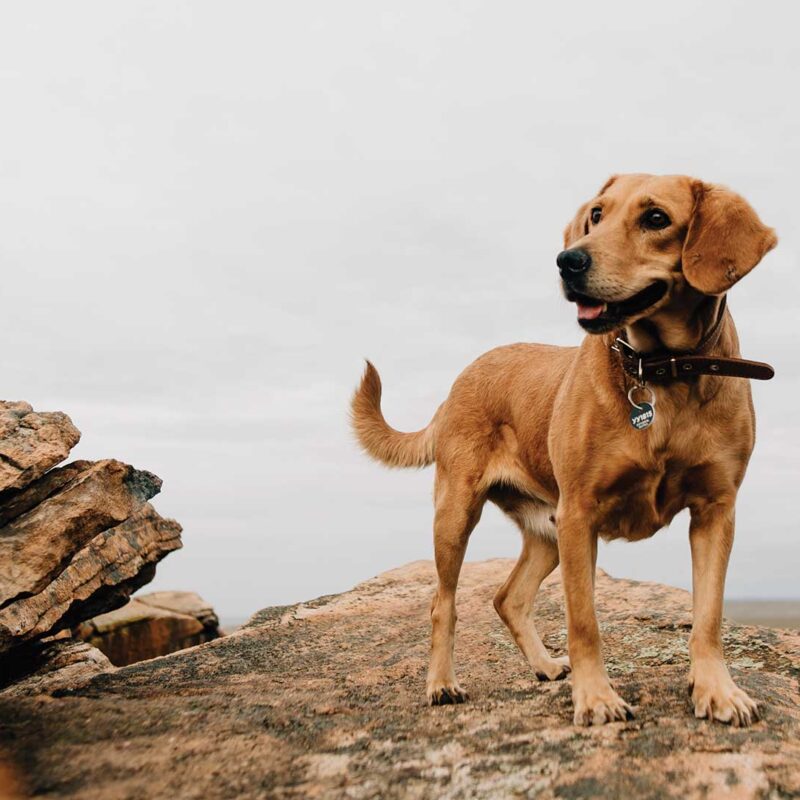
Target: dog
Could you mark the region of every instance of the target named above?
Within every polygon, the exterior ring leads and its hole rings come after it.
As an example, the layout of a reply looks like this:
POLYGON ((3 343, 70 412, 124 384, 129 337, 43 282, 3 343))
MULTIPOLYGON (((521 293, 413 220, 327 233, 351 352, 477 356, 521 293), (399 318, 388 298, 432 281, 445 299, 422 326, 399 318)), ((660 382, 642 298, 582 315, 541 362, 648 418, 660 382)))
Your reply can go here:
POLYGON ((695 716, 746 727, 759 718, 758 705, 733 682, 722 655, 721 624, 725 576, 734 535, 734 504, 754 445, 755 415, 748 378, 771 378, 770 366, 741 360, 736 329, 725 301, 726 293, 777 244, 777 237, 742 197, 726 188, 688 177, 632 174, 612 176, 567 226, 557 264, 565 297, 576 306, 578 323, 587 334, 578 348, 519 343, 491 350, 464 370, 426 428, 410 434, 393 430, 382 417, 380 376, 369 361, 351 405, 353 430, 366 453, 392 468, 436 465, 434 539, 438 584, 431 607, 432 641, 426 691, 430 705, 462 703, 467 695, 456 679, 453 660, 456 588, 469 537, 487 500, 499 506, 520 528, 523 543, 520 557, 493 604, 539 680, 558 680, 571 673, 575 725, 588 726, 633 718, 632 708, 612 687, 604 665, 593 597, 598 539, 645 539, 666 526, 681 509, 689 508, 693 583, 693 624, 690 640, 690 690, 695 716), (560 564, 566 606, 568 657, 552 657, 535 630, 533 606, 540 583, 560 564))

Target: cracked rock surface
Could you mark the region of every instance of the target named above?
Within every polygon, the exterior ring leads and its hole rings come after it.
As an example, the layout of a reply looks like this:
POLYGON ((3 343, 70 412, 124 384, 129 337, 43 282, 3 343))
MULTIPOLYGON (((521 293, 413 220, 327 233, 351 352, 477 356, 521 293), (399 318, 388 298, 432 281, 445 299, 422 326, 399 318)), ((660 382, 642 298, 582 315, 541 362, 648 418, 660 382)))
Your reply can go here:
MULTIPOLYGON (((734 678, 759 702, 764 719, 746 730, 694 719, 686 688, 691 597, 685 592, 660 585, 597 577, 597 602, 609 672, 617 690, 636 707, 637 719, 585 730, 571 726, 570 682, 538 683, 492 608, 492 597, 514 563, 500 559, 465 565, 459 590, 456 653, 458 677, 471 696, 464 705, 428 708, 423 699, 429 640, 428 612, 435 581, 431 562, 416 562, 378 576, 345 593, 287 607, 264 609, 235 634, 173 655, 89 676, 67 689, 21 697, 0 696, 0 759, 26 778, 26 791, 56 798, 570 798, 783 798, 800 796, 800 699, 798 695, 800 633, 766 628, 725 625, 725 647, 734 678)), ((537 625, 546 643, 556 655, 565 652, 563 600, 557 574, 546 581, 538 600, 537 625)))

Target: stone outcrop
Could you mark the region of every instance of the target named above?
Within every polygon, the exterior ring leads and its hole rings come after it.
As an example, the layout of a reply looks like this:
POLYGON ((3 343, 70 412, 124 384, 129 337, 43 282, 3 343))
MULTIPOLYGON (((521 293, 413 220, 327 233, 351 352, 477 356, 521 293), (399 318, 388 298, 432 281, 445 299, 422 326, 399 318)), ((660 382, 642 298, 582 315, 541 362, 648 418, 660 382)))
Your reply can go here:
MULTIPOLYGON (((0 561, 4 566, 0 579, 0 607, 18 598, 25 598, 40 592, 56 578, 71 559, 98 534, 125 521, 160 490, 160 480, 149 473, 139 471, 117 461, 107 460, 91 464, 39 504, 6 523, 0 531, 0 561)), ((11 497, 16 503, 22 505, 22 497, 11 497)), ((38 487, 32 486, 31 493, 37 493, 38 487)))
POLYGON ((0 401, 0 491, 23 487, 63 460, 80 439, 80 433, 65 414, 57 412, 35 413, 28 403, 0 401))
MULTIPOLYGON (((128 602, 131 593, 152 579, 157 561, 181 545, 181 529, 177 522, 162 518, 147 501, 160 491, 161 480, 152 474, 114 460, 79 461, 55 468, 79 439, 79 433, 66 415, 59 413, 34 413, 26 403, 0 403, 0 687, 20 679, 25 669, 47 675, 64 668, 65 643, 52 648, 39 640, 128 602), (46 668, 47 658, 53 658, 53 669, 46 668)), ((76 642, 70 653, 87 653, 90 648, 76 642)), ((94 665, 109 666, 104 658, 94 665)))
MULTIPOLYGON (((798 692, 800 633, 726 623, 724 641, 734 678, 760 703, 763 719, 748 730, 694 719, 686 688, 691 598, 685 591, 598 575, 597 603, 610 676, 623 696, 635 706, 635 720, 586 729, 571 726, 570 682, 538 683, 492 608, 492 596, 513 566, 510 560, 465 564, 458 599, 459 620, 456 648, 459 679, 471 694, 466 704, 429 708, 423 700, 429 642, 429 608, 436 575, 431 562, 420 562, 383 574, 343 594, 286 607, 265 609, 233 635, 169 656, 97 674, 46 696, 0 696, 0 758, 26 778, 32 794, 87 800, 115 797, 380 798, 784 798, 800 796, 800 699, 798 692)), ((563 654, 566 642, 561 591, 557 574, 546 581, 538 601, 537 624, 548 647, 563 654)))
POLYGON ((122 666, 164 655, 213 640, 220 636, 219 621, 211 606, 195 593, 187 592, 163 591, 138 596, 120 608, 87 620, 75 629, 74 635, 102 651, 114 665, 122 666))
POLYGON ((0 653, 28 640, 41 637, 58 630, 71 627, 92 616, 123 605, 134 591, 151 580, 154 576, 156 563, 167 554, 181 546, 181 527, 174 521, 160 517, 150 504, 145 504, 123 522, 97 534, 81 547, 47 585, 34 594, 19 596, 0 610, 0 653))

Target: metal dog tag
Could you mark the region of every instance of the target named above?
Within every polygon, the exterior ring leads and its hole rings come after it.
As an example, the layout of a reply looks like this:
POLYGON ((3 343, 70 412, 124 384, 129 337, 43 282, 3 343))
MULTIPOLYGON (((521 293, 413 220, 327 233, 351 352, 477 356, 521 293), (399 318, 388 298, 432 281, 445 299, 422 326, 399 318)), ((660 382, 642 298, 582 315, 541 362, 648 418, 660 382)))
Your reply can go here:
POLYGON ((640 402, 638 406, 634 406, 631 410, 630 415, 630 421, 633 427, 639 430, 642 430, 650 426, 654 422, 655 412, 653 407, 650 403, 644 402, 640 402))
POLYGON ((647 390, 650 394, 649 402, 644 401, 634 402, 632 395, 638 389, 646 390, 647 386, 642 385, 632 387, 628 393, 628 399, 632 406, 629 417, 631 425, 638 430, 643 430, 649 427, 654 422, 655 416, 655 393, 650 389, 647 390))

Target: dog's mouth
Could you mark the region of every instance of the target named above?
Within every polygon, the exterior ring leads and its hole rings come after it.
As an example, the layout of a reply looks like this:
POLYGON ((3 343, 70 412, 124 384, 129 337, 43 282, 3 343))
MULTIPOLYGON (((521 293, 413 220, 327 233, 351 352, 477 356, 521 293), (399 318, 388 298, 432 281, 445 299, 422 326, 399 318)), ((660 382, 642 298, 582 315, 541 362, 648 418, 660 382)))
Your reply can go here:
POLYGON ((578 312, 578 323, 589 333, 603 333, 618 327, 627 319, 649 308, 663 298, 668 289, 668 282, 661 280, 656 280, 644 289, 624 300, 611 302, 579 293, 571 289, 567 290, 566 297, 568 301, 576 303, 578 312))

